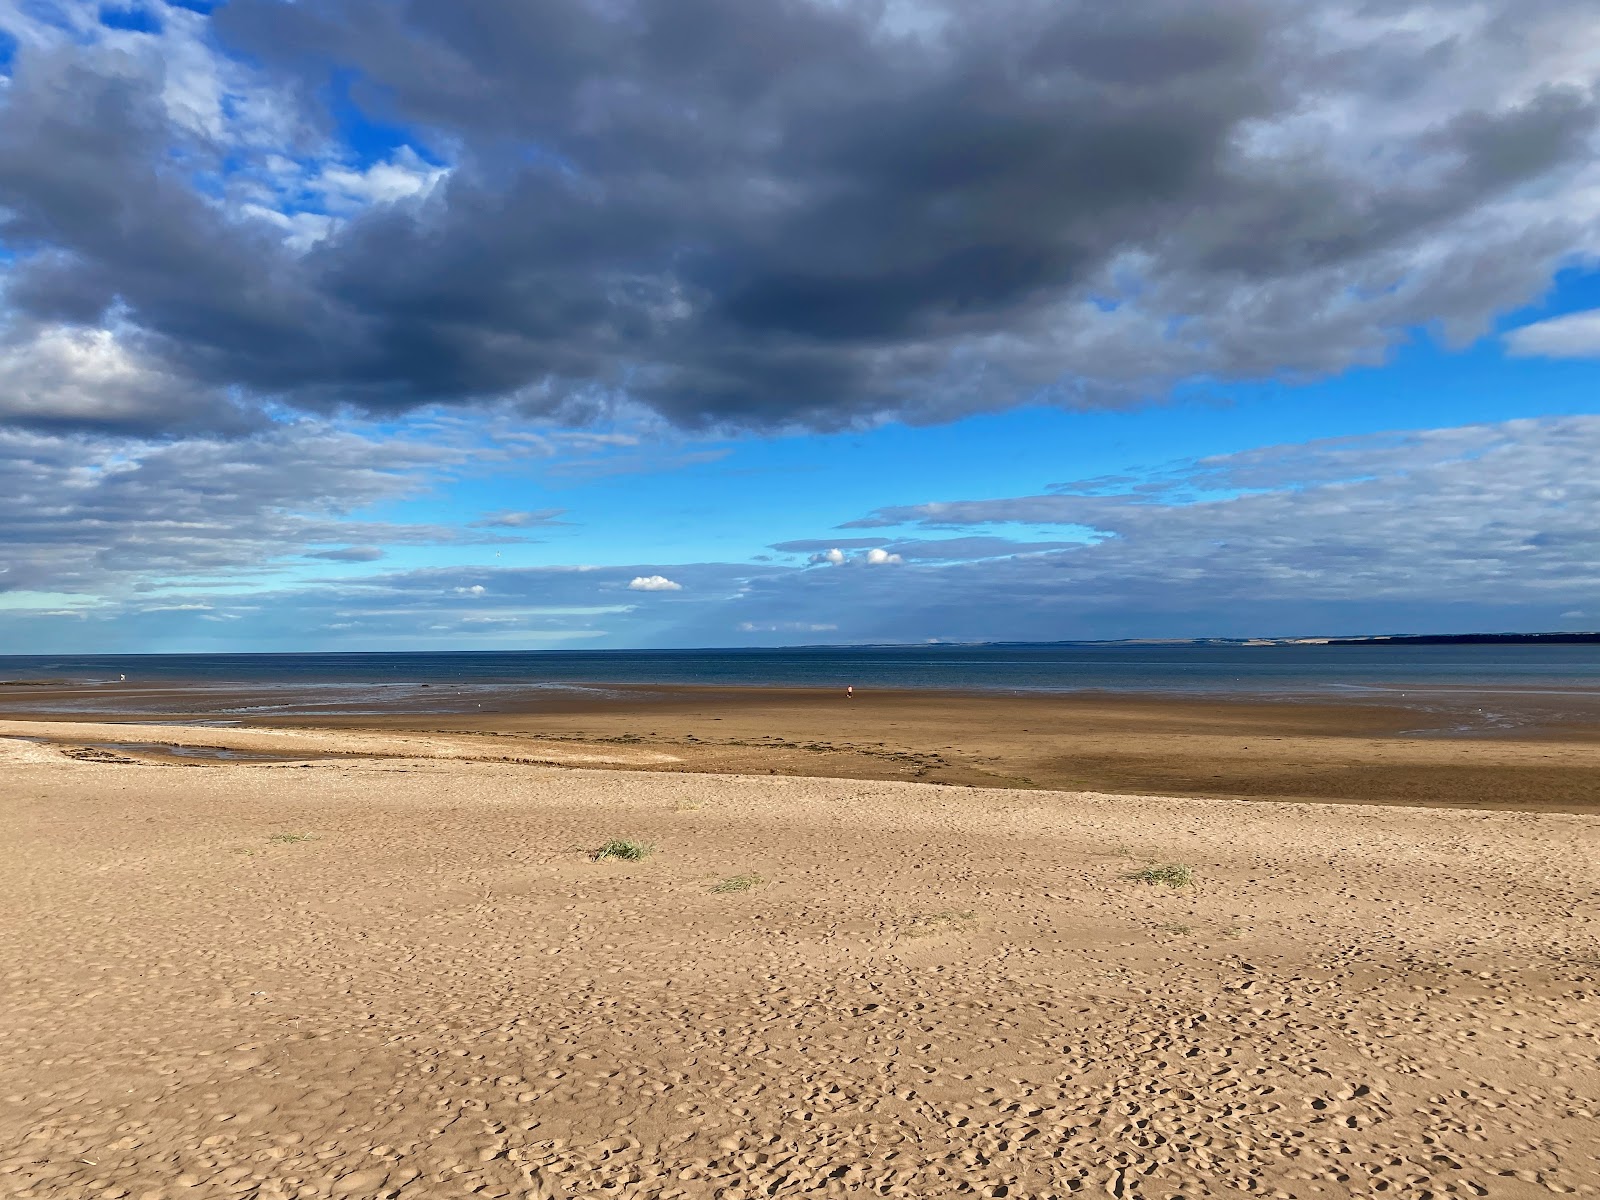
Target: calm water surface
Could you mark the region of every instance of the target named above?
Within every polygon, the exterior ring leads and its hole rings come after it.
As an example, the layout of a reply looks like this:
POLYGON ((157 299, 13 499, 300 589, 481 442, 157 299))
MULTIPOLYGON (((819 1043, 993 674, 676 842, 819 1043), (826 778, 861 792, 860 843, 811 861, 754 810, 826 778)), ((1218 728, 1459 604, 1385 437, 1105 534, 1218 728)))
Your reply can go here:
MULTIPOLYGON (((414 692, 430 687, 479 692, 617 684, 914 688, 1016 691, 1102 691, 1326 698, 1471 692, 1485 695, 1600 698, 1600 645, 1329 646, 1051 645, 828 647, 766 649, 327 654, 0 656, 0 680, 54 680, 105 685, 125 675, 130 685, 256 690, 292 689, 304 698, 353 691, 373 695, 377 684, 414 692)), ((24 705, 26 688, 7 689, 0 702, 12 708, 24 705)))

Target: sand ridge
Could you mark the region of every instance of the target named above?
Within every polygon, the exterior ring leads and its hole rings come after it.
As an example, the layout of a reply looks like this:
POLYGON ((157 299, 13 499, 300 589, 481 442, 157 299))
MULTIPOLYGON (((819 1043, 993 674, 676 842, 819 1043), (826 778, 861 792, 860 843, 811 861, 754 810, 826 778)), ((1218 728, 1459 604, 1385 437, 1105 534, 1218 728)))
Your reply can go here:
POLYGON ((508 738, 442 733, 325 730, 294 728, 203 726, 67 721, 0 721, 0 738, 41 739, 70 746, 121 745, 130 744, 227 749, 283 755, 341 755, 642 766, 675 763, 678 757, 661 751, 582 744, 556 744, 529 738, 508 738))
POLYGON ((211 766, 194 770, 72 761, 38 746, 7 751, 0 801, 10 868, 0 880, 3 1060, 0 1064, 0 1191, 12 1197, 485 1197, 1028 1196, 1539 1196, 1596 1193, 1600 1086, 1600 822, 1584 816, 1289 805, 957 788, 904 783, 622 772, 426 759, 211 766), (1126 878, 1144 863, 1192 864, 1198 886, 1175 891, 1126 878), (654 843, 644 862, 593 862, 587 852, 612 835, 654 843), (746 872, 763 880, 745 892, 716 893, 717 881, 746 872))

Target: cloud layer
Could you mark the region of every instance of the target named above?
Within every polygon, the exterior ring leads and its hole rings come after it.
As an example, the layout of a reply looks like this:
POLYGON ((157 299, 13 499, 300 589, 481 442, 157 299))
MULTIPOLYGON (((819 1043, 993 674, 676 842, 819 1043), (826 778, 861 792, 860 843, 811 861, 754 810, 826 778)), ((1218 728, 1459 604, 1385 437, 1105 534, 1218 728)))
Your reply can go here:
MULTIPOLYGON (((600 566, 464 567, 362 571, 240 590, 239 567, 315 537, 352 539, 360 524, 286 513, 252 485, 253 467, 215 485, 204 502, 157 519, 139 505, 164 506, 159 482, 192 465, 215 471, 215 462, 166 461, 76 476, 74 505, 39 512, 0 577, 0 590, 64 579, 70 591, 104 587, 107 577, 168 560, 191 578, 182 594, 132 591, 123 601, 83 606, 69 640, 77 648, 136 634, 201 645, 207 622, 274 648, 464 645, 718 645, 804 641, 1041 640, 1060 638, 1342 633, 1593 627, 1600 619, 1600 486, 1589 467, 1600 458, 1600 417, 1572 417, 1348 438, 1246 451, 1174 468, 1140 484, 1070 483, 1037 495, 946 501, 882 509, 853 523, 885 530, 883 538, 842 539, 807 566, 808 539, 780 544, 792 562, 655 562, 600 566), (131 550, 106 548, 100 520, 108 512, 134 539, 131 550), (1021 539, 991 531, 1012 528, 1071 530, 1071 537, 1021 539), (255 530, 256 543, 218 533, 229 522, 255 530), (208 588, 201 575, 215 565, 228 579, 208 588)), ((48 626, 63 600, 51 595, 0 612, 0 631, 18 640, 48 626)), ((394 460, 361 466, 342 504, 404 486, 394 460)), ((373 451, 335 439, 317 454, 327 472, 373 451)), ((335 561, 364 562, 363 546, 325 551, 335 561)), ((396 526, 398 537, 425 537, 429 531, 396 526)), ((0 521, 20 520, 26 495, 0 521)), ((267 444, 258 455, 289 452, 267 444)))
POLYGON ((826 2, 417 0, 401 7, 368 0, 232 0, 209 17, 172 5, 151 6, 150 31, 109 28, 86 0, 7 8, 17 47, 0 107, 0 236, 8 252, 0 421, 141 431, 248 431, 248 402, 391 412, 420 404, 510 397, 526 411, 577 420, 625 401, 687 425, 838 427, 892 415, 930 422, 1040 398, 1067 405, 1121 405, 1187 380, 1314 374, 1374 360, 1413 326, 1469 339, 1497 313, 1538 296, 1558 265, 1594 252, 1600 15, 1588 0, 1463 5, 1434 0, 1286 5, 1234 0, 1163 0, 1114 14, 1097 2, 895 5, 826 2))
POLYGON ((460 535, 452 529, 364 520, 352 516, 365 507, 417 492, 426 475, 460 460, 460 450, 402 438, 376 439, 307 420, 280 426, 248 439, 201 438, 145 443, 0 430, 0 536, 0 593, 21 590, 90 595, 159 586, 170 580, 203 587, 208 579, 245 584, 275 560, 308 552, 312 557, 344 564, 379 559, 381 549, 351 542, 401 544, 453 541, 460 535))

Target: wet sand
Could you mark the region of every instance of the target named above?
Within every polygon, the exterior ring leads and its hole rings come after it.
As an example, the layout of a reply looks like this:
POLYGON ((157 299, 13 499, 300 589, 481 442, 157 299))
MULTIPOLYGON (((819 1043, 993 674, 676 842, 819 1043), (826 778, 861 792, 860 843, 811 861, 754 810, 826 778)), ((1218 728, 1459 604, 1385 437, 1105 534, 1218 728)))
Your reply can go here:
MULTIPOLYGON (((513 736, 189 728, 158 736, 288 749, 311 741, 324 757, 301 763, 170 764, 157 756, 69 757, 69 744, 0 740, 0 908, 0 1195, 28 1198, 403 1197, 746 1199, 770 1196, 1029 1197, 1539 1197, 1600 1192, 1600 918, 1600 822, 1594 816, 1127 796, 766 775, 651 774, 662 743, 550 741, 571 766, 478 760, 513 736), (595 861, 589 852, 614 836, 654 844, 643 862, 595 861), (1194 885, 1175 889, 1130 877, 1161 863, 1192 867, 1194 885)), ((656 738, 711 737, 708 713, 691 705, 656 723, 656 738)), ((1150 710, 1146 737, 1201 736, 1150 710)), ((948 719, 928 711, 912 730, 922 739, 948 719)))
MULTIPOLYGON (((163 688, 23 689, 29 696, 0 695, 0 718, 21 722, 62 721, 77 704, 96 721, 248 721, 250 726, 286 730, 359 731, 374 736, 428 732, 485 742, 478 756, 554 759, 569 741, 654 752, 628 762, 639 769, 933 782, 957 785, 1230 798, 1576 812, 1600 810, 1600 713, 1594 697, 1548 696, 1480 697, 1464 690, 1405 705, 1094 694, 1022 695, 859 690, 854 701, 833 690, 615 687, 589 693, 556 690, 484 697, 481 711, 471 689, 442 686, 422 692, 372 688, 375 712, 289 716, 241 710, 294 702, 282 694, 163 688), (472 712, 405 711, 405 705, 472 706, 472 712)), ((223 729, 213 729, 191 744, 227 744, 223 729)))

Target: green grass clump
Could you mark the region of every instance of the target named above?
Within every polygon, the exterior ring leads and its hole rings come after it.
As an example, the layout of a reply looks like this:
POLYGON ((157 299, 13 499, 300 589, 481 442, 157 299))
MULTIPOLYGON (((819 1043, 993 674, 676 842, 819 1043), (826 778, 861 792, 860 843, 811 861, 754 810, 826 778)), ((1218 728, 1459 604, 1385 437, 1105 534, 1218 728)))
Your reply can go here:
POLYGON ((592 854, 595 861, 614 859, 630 861, 639 861, 649 856, 655 850, 652 844, 626 839, 610 839, 592 854))
POLYGON ((1124 878, 1152 885, 1165 884, 1175 889, 1190 886, 1194 883, 1194 871, 1191 866, 1180 864, 1163 864, 1150 866, 1129 874, 1124 878))
POLYGON ((714 893, 731 893, 747 891, 763 883, 762 877, 752 874, 742 874, 725 879, 714 885, 710 890, 714 893))
POLYGON ((315 835, 308 833, 295 833, 281 832, 270 835, 268 839, 269 843, 284 844, 293 844, 314 840, 315 835))
POLYGON ((904 931, 906 936, 914 938, 932 936, 948 932, 969 932, 977 916, 976 910, 944 910, 939 912, 913 916, 904 931))

